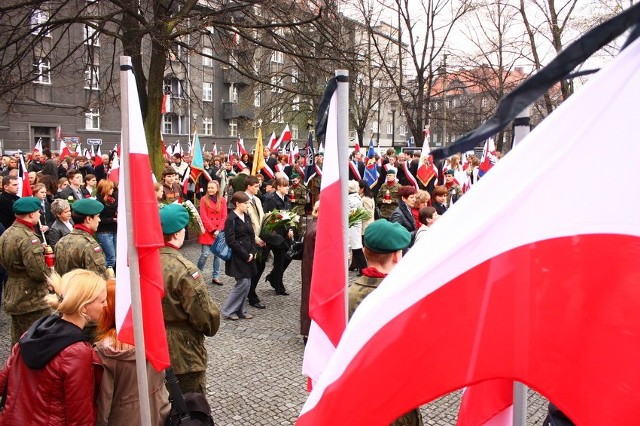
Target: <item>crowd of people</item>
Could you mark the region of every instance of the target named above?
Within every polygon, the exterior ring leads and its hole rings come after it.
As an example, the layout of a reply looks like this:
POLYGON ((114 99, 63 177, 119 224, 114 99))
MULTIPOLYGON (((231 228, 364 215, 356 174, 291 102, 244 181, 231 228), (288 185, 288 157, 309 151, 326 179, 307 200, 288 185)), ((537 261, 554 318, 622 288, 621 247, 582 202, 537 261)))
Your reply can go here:
MULTIPOLYGON (((33 196, 18 197, 17 158, 7 157, 0 171, 3 186, 0 199, 0 264, 5 270, 4 308, 11 319, 12 354, 0 374, 0 389, 6 386, 3 418, 18 425, 49 416, 59 420, 58 424, 76 423, 73 417, 81 413, 85 424, 118 424, 128 413, 137 411, 138 398, 134 377, 135 347, 119 341, 115 332, 114 306, 118 199, 117 184, 109 179, 109 156, 90 159, 81 156, 61 158, 46 150, 30 159, 28 169, 33 196), (47 247, 52 247, 56 263, 47 264, 47 247), (44 391, 36 383, 47 383, 44 391)), ((316 154, 311 165, 299 156, 290 165, 288 156, 264 150, 265 168, 252 175, 253 156, 226 157, 203 153, 204 169, 196 181, 188 181, 191 156, 178 154, 166 159, 165 169, 154 187, 165 245, 160 251, 165 292, 162 304, 172 366, 183 392, 205 392, 207 356, 204 339, 217 333, 221 318, 230 321, 249 320, 265 307, 256 290, 271 257, 272 270, 263 277, 278 296, 289 296, 285 277, 292 260, 290 248, 304 236, 301 270, 302 284, 300 331, 306 342, 309 330, 308 306, 317 220, 321 210, 319 199, 324 155, 316 154), (192 218, 181 202, 191 200, 198 208, 202 228, 197 240, 202 249, 196 263, 180 253, 192 218), (222 273, 236 280, 221 307, 211 298, 203 275, 212 257, 211 285, 223 286, 222 273), (229 260, 223 260, 209 249, 222 232, 233 254, 229 260), (272 222, 275 217, 302 218, 272 222)), ((478 160, 469 155, 462 166, 459 155, 438 166, 438 171, 428 183, 412 184, 419 157, 388 151, 373 164, 380 178, 371 185, 363 177, 365 164, 361 153, 354 152, 349 161, 348 209, 362 209, 370 214, 349 227, 350 267, 359 277, 349 290, 349 314, 374 289, 418 239, 423 238, 431 224, 464 194, 467 183, 477 181, 478 160)), ((155 424, 163 424, 169 405, 163 374, 149 368, 149 392, 155 424)), ((423 424, 418 411, 403 416, 402 424, 423 424)), ((127 424, 135 424, 135 416, 128 416, 127 424)))

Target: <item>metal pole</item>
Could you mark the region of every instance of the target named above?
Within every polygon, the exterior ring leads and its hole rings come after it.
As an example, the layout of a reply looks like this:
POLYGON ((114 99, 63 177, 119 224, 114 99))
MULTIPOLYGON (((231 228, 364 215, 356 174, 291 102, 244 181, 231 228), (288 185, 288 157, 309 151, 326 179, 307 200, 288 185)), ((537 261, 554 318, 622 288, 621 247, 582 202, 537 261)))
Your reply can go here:
MULTIPOLYGON (((131 68, 131 58, 127 56, 120 56, 121 110, 121 121, 122 125, 121 144, 120 175, 123 179, 123 184, 128 198, 125 203, 126 221, 131 226, 127 226, 128 258, 130 269, 131 303, 134 333, 137 381, 140 406, 140 417, 142 425, 151 425, 151 420, 146 361, 140 286, 139 268, 137 250, 134 244, 131 193, 132 185, 129 168, 130 137, 129 118, 129 85, 134 83, 129 81, 133 74, 129 72, 131 68)), ((126 262, 127 258, 120 260, 126 262)))
POLYGON ((516 147, 524 138, 524 137, 530 133, 530 114, 529 107, 526 107, 514 120, 512 126, 512 149, 516 147))
POLYGON ((392 109, 392 147, 396 148, 395 147, 395 116, 396 110, 394 109, 392 109))
MULTIPOLYGON (((344 215, 343 220, 344 224, 343 233, 343 250, 345 262, 343 265, 346 277, 348 274, 348 255, 348 222, 347 218, 348 206, 347 196, 348 192, 348 178, 343 176, 348 163, 349 149, 348 143, 349 119, 349 75, 347 70, 336 70, 335 74, 338 81, 336 93, 337 99, 337 128, 338 150, 338 164, 340 168, 340 181, 342 198, 341 202, 344 215)), ((345 296, 345 312, 348 312, 348 300, 345 296)))

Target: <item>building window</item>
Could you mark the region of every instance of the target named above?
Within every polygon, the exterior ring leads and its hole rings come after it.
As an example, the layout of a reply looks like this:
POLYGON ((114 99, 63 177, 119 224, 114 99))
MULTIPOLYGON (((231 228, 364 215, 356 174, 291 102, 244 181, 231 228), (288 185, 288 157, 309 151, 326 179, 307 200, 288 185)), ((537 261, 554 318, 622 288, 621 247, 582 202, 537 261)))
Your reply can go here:
POLYGON ((100 114, 98 108, 92 108, 87 112, 85 114, 85 129, 89 130, 93 130, 100 129, 100 114))
POLYGON ((405 136, 407 134, 407 130, 406 125, 400 125, 399 128, 399 134, 403 136, 405 136))
POLYGON ((256 107, 260 107, 261 105, 261 92, 257 90, 255 91, 254 92, 254 106, 256 107))
POLYGON ((212 117, 203 117, 203 122, 202 126, 204 135, 212 135, 213 133, 213 121, 212 117))
POLYGON ((375 133, 378 133, 378 122, 373 122, 371 126, 371 131, 375 133))
POLYGON ((235 103, 239 102, 238 101, 238 90, 235 84, 231 84, 229 88, 229 101, 235 103))
POLYGON ((204 67, 213 67, 213 63, 212 54, 213 56, 212 48, 205 47, 203 50, 202 63, 204 67))
POLYGON ((283 64, 284 62, 284 56, 283 52, 277 51, 273 51, 271 57, 271 61, 272 63, 283 64))
POLYGON ((86 89, 99 90, 99 79, 98 66, 92 65, 87 67, 85 71, 85 84, 84 88, 86 89))
POLYGON ((98 31, 92 26, 91 25, 96 25, 97 24, 93 23, 90 25, 87 24, 85 26, 85 43, 92 46, 99 46, 99 40, 98 31))
POLYGON ((393 123, 387 123, 386 128, 387 126, 387 134, 389 135, 393 134, 393 123))
POLYGON ((292 102, 292 110, 295 111, 299 111, 300 109, 300 98, 299 96, 295 96, 292 102))
POLYGON ((482 108, 486 108, 488 105, 488 99, 486 97, 482 97, 481 100, 481 106, 482 108))
POLYGON ((283 114, 281 109, 277 107, 273 107, 272 109, 271 107, 271 121, 280 123, 284 122, 283 118, 283 114))
POLYGON ((298 140, 299 138, 299 130, 296 124, 291 126, 292 140, 298 140))
POLYGON ((295 69, 295 67, 292 71, 292 76, 291 81, 293 84, 297 84, 298 83, 299 73, 298 69, 295 69))
POLYGON ((238 133, 238 126, 237 121, 236 119, 232 119, 230 120, 229 121, 229 133, 230 137, 237 137, 238 133))
POLYGON ((167 114, 163 116, 163 134, 172 134, 173 132, 173 123, 172 116, 171 114, 167 114))
POLYGON ((271 92, 276 93, 282 93, 283 91, 284 90, 280 87, 278 87, 280 83, 279 77, 274 75, 274 76, 271 77, 271 83, 272 87, 271 88, 271 92))
POLYGON ((51 84, 50 61, 46 58, 39 58, 34 64, 34 71, 35 77, 34 82, 40 84, 51 84))
POLYGON ((37 35, 41 34, 45 37, 50 37, 50 33, 48 29, 45 28, 45 26, 49 20, 49 12, 39 9, 35 9, 30 18, 30 23, 32 31, 32 34, 37 35))
POLYGON ((213 83, 208 82, 204 82, 203 85, 203 101, 213 101, 213 83))
POLYGON ((171 94, 172 92, 172 84, 171 79, 169 79, 165 78, 163 84, 163 93, 166 94, 171 94))

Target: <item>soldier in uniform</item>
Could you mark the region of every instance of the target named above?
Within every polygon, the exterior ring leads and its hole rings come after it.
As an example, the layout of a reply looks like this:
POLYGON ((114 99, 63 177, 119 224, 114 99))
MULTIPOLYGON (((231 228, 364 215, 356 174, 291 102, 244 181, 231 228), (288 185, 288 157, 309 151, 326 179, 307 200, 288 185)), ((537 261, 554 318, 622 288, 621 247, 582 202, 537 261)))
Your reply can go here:
POLYGON ((171 204, 160 209, 160 217, 165 246, 160 249, 165 295, 162 301, 163 312, 172 367, 176 374, 182 393, 193 392, 205 393, 206 383, 207 352, 204 344, 205 336, 213 336, 217 332, 220 322, 220 312, 218 306, 208 293, 203 277, 195 264, 185 258, 179 251, 184 242, 185 230, 189 220, 189 214, 183 206, 176 204, 171 204))
POLYGON ((15 222, 0 236, 0 263, 7 269, 8 277, 4 298, 5 304, 5 310, 11 317, 11 345, 15 344, 32 323, 40 318, 50 314, 50 310, 44 299, 47 292, 47 280, 50 270, 45 264, 44 255, 44 249, 34 231, 34 225, 39 222, 41 203, 37 197, 23 197, 14 202, 12 209, 15 215, 15 222))
POLYGON ((305 208, 307 204, 308 200, 308 191, 305 185, 300 181, 300 176, 296 173, 291 173, 291 183, 289 191, 289 195, 292 207, 291 211, 301 216, 305 216, 305 208))
POLYGON ((376 199, 380 214, 382 218, 389 219, 394 210, 397 208, 399 198, 398 191, 401 186, 396 179, 396 170, 390 167, 386 174, 386 182, 381 186, 376 199))
MULTIPOLYGON (((316 172, 311 168, 307 174, 307 176, 312 176, 307 183, 308 183, 309 190, 311 199, 311 205, 315 205, 315 202, 319 201, 319 195, 320 193, 322 176, 316 172)), ((323 160, 323 154, 318 152, 315 156, 315 165, 318 169, 322 170, 323 160)))
MULTIPOLYGON (((384 220, 378 220, 367 226, 364 235, 364 254, 367 260, 368 266, 362 270, 362 276, 358 277, 349 287, 348 300, 349 319, 360 304, 369 294, 375 290, 402 258, 402 252, 411 244, 411 235, 402 225, 384 220)), ((420 412, 417 408, 396 419, 391 426, 422 426, 423 422, 420 412)))
POLYGON ((60 276, 74 269, 85 269, 93 271, 105 279, 112 277, 113 270, 107 272, 105 254, 94 236, 100 222, 99 214, 104 209, 104 205, 98 201, 90 198, 86 198, 72 203, 71 207, 72 211, 73 229, 70 233, 60 239, 55 247, 55 270, 60 276))

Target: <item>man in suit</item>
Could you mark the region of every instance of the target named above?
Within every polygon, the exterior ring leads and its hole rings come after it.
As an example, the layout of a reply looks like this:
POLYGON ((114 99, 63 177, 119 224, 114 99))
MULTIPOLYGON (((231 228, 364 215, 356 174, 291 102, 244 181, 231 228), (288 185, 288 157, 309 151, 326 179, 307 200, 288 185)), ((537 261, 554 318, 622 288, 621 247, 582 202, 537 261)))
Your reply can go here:
POLYGON ((2 179, 2 191, 0 194, 0 223, 7 229, 12 225, 15 220, 15 215, 13 209, 13 204, 20 198, 17 194, 18 190, 18 177, 14 176, 4 176, 2 179))
POLYGON ((250 305, 258 309, 265 309, 266 307, 260 300, 256 292, 257 285, 265 268, 266 261, 268 257, 269 250, 265 242, 260 237, 260 235, 264 213, 261 201, 257 194, 260 189, 260 183, 258 178, 254 176, 247 176, 244 180, 245 185, 244 192, 248 195, 251 202, 248 211, 252 224, 255 235, 255 241, 259 249, 256 255, 256 262, 257 270, 256 274, 251 277, 251 284, 248 296, 248 300, 250 305))
POLYGON ((56 198, 64 199, 74 201, 83 199, 80 188, 81 188, 83 181, 83 177, 81 171, 74 169, 67 172, 67 177, 69 184, 69 186, 65 188, 56 195, 56 198))
POLYGON ((364 178, 365 165, 363 161, 363 154, 359 151, 353 151, 349 166, 349 180, 353 180, 358 181, 364 178))

